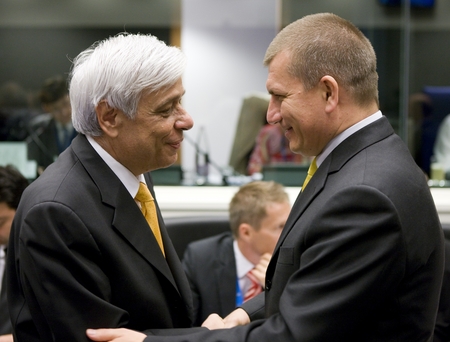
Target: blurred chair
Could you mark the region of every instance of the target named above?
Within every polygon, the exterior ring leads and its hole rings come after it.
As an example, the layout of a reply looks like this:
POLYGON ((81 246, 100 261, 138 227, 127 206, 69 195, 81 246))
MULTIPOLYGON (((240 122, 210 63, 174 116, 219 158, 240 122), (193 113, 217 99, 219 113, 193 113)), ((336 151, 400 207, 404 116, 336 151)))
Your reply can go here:
POLYGON ((244 175, 247 173, 247 166, 249 158, 255 144, 256 138, 261 128, 267 123, 266 116, 270 98, 269 94, 261 93, 253 93, 244 98, 235 131, 234 140, 229 161, 229 165, 237 172, 244 175))
POLYGON ((188 244, 191 242, 219 234, 225 232, 231 232, 229 224, 229 220, 228 216, 217 215, 215 216, 195 216, 169 217, 164 219, 165 225, 180 260, 183 258, 184 252, 188 244))

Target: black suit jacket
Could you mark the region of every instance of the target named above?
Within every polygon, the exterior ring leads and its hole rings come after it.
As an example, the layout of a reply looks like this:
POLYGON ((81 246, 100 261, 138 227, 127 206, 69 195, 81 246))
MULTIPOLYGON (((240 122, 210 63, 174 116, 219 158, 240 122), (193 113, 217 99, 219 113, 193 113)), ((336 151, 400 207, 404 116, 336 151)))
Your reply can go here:
MULTIPOLYGON (((166 259, 162 254, 155 238, 139 208, 124 186, 91 146, 85 136, 79 135, 68 149, 35 181, 24 192, 13 223, 7 258, 8 286, 8 298, 15 338, 17 342, 52 341, 88 341, 84 331, 89 327, 125 327, 136 330, 168 328, 182 328, 191 326, 192 300, 189 285, 178 257, 170 241, 158 208, 158 217, 165 248, 166 259)), ((153 193, 151 180, 146 174, 146 182, 153 193)))
POLYGON ((439 307, 437 316, 433 342, 446 342, 450 341, 450 241, 446 240, 445 243, 445 261, 444 276, 440 296, 439 307))
MULTIPOLYGON (((347 138, 322 163, 304 191, 298 196, 275 249, 266 273, 266 291, 242 305, 254 322, 234 329, 202 332, 185 337, 182 341, 219 341, 298 342, 361 341, 370 342, 431 341, 435 321, 443 272, 444 245, 442 232, 436 209, 423 172, 416 165, 403 141, 395 134, 387 119, 383 117, 347 138)), ((175 337, 153 339, 149 337, 145 341, 181 341, 175 337)))
POLYGON ((7 302, 6 283, 6 278, 5 275, 2 279, 2 287, 0 293, 0 335, 11 334, 12 334, 12 329, 7 302))
POLYGON ((188 278, 193 296, 193 301, 194 325, 200 326, 207 317, 212 313, 217 313, 223 317, 227 315, 235 309, 236 297, 236 286, 237 274, 233 246, 233 238, 230 231, 222 234, 190 243, 185 252, 182 262, 188 278))

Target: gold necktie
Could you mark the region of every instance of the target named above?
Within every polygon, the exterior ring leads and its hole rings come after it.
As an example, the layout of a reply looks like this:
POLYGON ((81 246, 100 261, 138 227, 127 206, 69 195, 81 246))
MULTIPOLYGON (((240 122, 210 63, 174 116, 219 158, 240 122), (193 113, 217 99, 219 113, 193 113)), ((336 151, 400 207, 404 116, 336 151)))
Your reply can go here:
POLYGON ((316 171, 317 169, 316 158, 314 158, 308 170, 308 172, 303 184, 302 189, 303 192, 305 188, 316 171))
POLYGON ((135 199, 141 203, 141 210, 151 229, 159 245, 163 255, 165 255, 164 250, 162 239, 157 216, 154 200, 151 194, 146 185, 141 181, 138 192, 136 195, 135 199))

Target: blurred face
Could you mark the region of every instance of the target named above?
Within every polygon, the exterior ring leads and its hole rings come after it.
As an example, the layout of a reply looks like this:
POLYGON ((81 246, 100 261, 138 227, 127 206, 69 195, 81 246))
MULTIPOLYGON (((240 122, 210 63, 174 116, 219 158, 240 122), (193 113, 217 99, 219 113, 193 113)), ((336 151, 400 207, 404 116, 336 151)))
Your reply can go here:
POLYGON ((55 102, 50 104, 46 104, 43 106, 45 111, 51 114, 55 120, 61 123, 62 124, 66 124, 71 121, 71 107, 69 97, 69 95, 67 95, 55 102))
POLYGON ((8 242, 11 229, 12 222, 16 211, 8 206, 5 202, 0 202, 0 245, 6 245, 8 242))
POLYGON ((266 206, 266 216, 261 222, 260 228, 257 230, 251 227, 251 232, 250 241, 252 249, 261 256, 265 253, 272 253, 275 247, 284 226, 289 215, 291 207, 289 202, 282 203, 271 203, 266 206))
POLYGON ((324 110, 326 102, 323 91, 318 87, 305 92, 303 85, 299 79, 292 76, 288 73, 287 67, 290 63, 290 55, 286 50, 275 56, 269 66, 269 71, 266 86, 271 96, 267 116, 267 121, 272 124, 278 123, 281 127, 286 137, 289 141, 290 148, 293 152, 302 154, 306 156, 315 156, 319 154, 333 135, 328 132, 327 115, 324 110))
POLYGON ((118 118, 120 122, 117 132, 113 149, 115 158, 136 175, 153 170, 170 166, 177 160, 177 155, 183 140, 183 131, 191 129, 193 125, 193 120, 180 104, 185 91, 180 78, 173 86, 142 96, 138 106, 137 114, 134 120, 128 119, 125 114, 119 111, 118 118))

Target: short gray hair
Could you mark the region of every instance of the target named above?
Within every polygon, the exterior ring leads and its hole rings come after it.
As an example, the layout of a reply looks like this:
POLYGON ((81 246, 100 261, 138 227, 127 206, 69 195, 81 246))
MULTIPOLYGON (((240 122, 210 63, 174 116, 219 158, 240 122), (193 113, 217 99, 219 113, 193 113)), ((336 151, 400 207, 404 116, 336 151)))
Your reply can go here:
POLYGON ((135 117, 139 101, 143 93, 150 93, 175 84, 184 72, 186 65, 186 58, 179 48, 167 45, 154 36, 150 35, 121 33, 115 36, 95 43, 89 48, 82 52, 74 59, 70 79, 69 91, 72 110, 72 119, 74 127, 80 133, 92 136, 100 136, 102 132, 97 120, 95 109, 101 100, 106 100, 109 106, 122 110, 131 120, 135 117))

